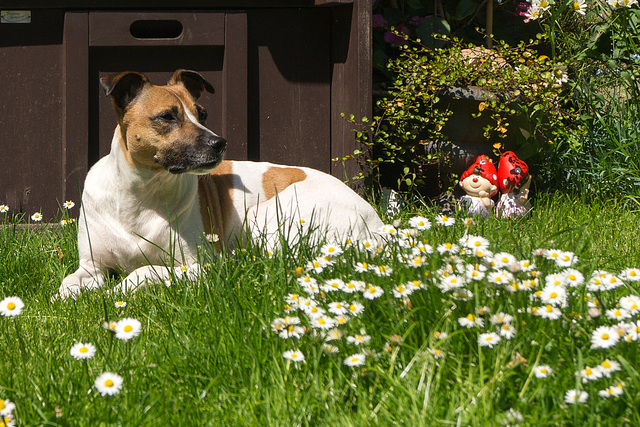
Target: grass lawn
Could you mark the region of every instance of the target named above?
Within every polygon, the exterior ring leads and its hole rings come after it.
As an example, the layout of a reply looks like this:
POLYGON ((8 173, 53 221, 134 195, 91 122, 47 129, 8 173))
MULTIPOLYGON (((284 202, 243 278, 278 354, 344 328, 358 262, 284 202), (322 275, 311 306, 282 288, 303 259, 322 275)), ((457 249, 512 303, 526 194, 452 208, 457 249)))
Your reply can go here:
POLYGON ((201 254, 207 271, 192 283, 183 278, 130 295, 113 295, 93 290, 74 300, 50 303, 63 277, 78 268, 74 225, 58 228, 35 227, 28 231, 8 225, 0 229, 0 299, 17 295, 25 304, 19 316, 0 316, 0 397, 16 404, 6 422, 18 425, 128 425, 135 426, 196 425, 478 425, 639 425, 640 362, 639 353, 640 300, 627 297, 639 294, 640 264, 639 213, 622 210, 614 201, 586 205, 576 199, 558 195, 534 199, 534 212, 520 220, 477 219, 468 229, 460 217, 451 228, 436 224, 436 211, 402 212, 402 226, 392 230, 384 252, 336 244, 338 255, 323 259, 320 247, 286 248, 272 255, 251 247, 215 257, 204 247, 201 254), (102 324, 128 318, 140 321, 140 334, 124 342, 102 324), (112 372, 123 378, 121 391, 103 397, 93 383, 102 372, 112 372), (461 239, 465 235, 486 237, 489 247, 476 238, 484 254, 463 253, 461 239), (77 361, 69 352, 76 343, 91 343, 97 350, 93 357, 77 361), (432 222, 431 229, 414 232, 401 232, 417 214, 432 222))

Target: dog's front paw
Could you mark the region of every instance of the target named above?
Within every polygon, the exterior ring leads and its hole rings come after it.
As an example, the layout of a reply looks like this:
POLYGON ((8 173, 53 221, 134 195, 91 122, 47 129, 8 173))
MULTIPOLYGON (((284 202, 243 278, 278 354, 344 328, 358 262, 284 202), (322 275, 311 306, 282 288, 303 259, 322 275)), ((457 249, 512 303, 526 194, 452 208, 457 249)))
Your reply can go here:
POLYGON ((65 278, 62 283, 57 294, 51 298, 52 301, 63 300, 70 298, 75 299, 81 292, 98 288, 101 286, 101 282, 93 278, 87 280, 83 280, 74 275, 70 275, 65 278))

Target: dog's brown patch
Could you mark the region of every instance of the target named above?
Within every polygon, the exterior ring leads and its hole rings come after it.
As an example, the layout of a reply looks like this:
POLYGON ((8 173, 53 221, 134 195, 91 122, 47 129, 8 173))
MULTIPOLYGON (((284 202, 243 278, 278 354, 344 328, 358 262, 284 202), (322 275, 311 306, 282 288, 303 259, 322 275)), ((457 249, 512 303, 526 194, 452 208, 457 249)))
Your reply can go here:
POLYGON ((208 175, 200 176, 198 182, 200 209, 204 229, 206 234, 214 234, 218 235, 220 239, 217 245, 219 247, 225 240, 227 229, 233 210, 233 168, 230 161, 224 161, 208 175))
POLYGON ((289 167, 270 167, 264 174, 262 180, 262 185, 266 200, 273 198, 289 186, 297 182, 303 181, 308 175, 301 169, 289 167))

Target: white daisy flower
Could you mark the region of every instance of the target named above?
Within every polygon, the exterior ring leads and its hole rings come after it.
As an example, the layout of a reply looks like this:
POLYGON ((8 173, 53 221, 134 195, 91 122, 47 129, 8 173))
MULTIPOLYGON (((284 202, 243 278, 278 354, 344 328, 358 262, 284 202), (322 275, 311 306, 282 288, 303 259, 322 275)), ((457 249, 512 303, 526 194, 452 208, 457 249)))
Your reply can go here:
POLYGON ((603 376, 607 378, 610 378, 612 373, 617 372, 621 370, 621 364, 618 362, 613 360, 605 359, 598 368, 599 368, 603 376))
POLYGON ((621 321, 623 321, 632 317, 631 313, 623 308, 611 308, 613 309, 608 309, 605 313, 606 317, 612 320, 621 321))
POLYGON ((363 296, 367 299, 372 300, 377 298, 381 296, 384 292, 384 290, 380 287, 373 285, 369 284, 367 289, 363 291, 363 296))
POLYGON ((452 297, 458 300, 463 301, 467 301, 473 298, 473 292, 469 290, 465 289, 454 289, 452 293, 452 297))
POLYGON ((327 353, 334 354, 339 353, 339 348, 336 346, 330 344, 325 343, 323 344, 323 348, 327 353))
POLYGON ((574 266, 578 261, 578 257, 574 253, 566 251, 561 251, 558 257, 554 259, 554 260, 559 267, 565 268, 574 266))
POLYGON ((456 254, 459 252, 460 248, 458 245, 447 242, 442 244, 438 245, 436 249, 438 253, 442 255, 445 254, 456 254))
POLYGON ((393 270, 391 267, 384 265, 379 265, 381 266, 376 266, 374 269, 374 273, 379 277, 386 277, 390 276, 393 272, 393 270))
POLYGON ((341 279, 333 278, 335 279, 330 279, 326 281, 321 285, 320 284, 320 289, 325 292, 333 292, 341 290, 344 288, 344 283, 341 279))
POLYGON ((488 269, 484 265, 478 264, 467 264, 465 268, 465 275, 467 279, 471 280, 478 281, 482 280, 485 276, 485 271, 488 269))
POLYGON ((547 304, 547 305, 538 309, 537 314, 540 317, 550 320, 556 320, 560 318, 562 314, 561 310, 559 308, 555 307, 550 304, 547 304))
POLYGON ((305 287, 312 285, 317 285, 317 280, 309 275, 305 275, 298 278, 297 281, 300 286, 305 287))
POLYGON ((434 331, 433 334, 436 340, 443 340, 447 338, 448 336, 449 335, 445 332, 438 331, 434 331))
POLYGON ((118 308, 122 308, 126 307, 127 303, 123 301, 118 301, 115 303, 115 307, 118 308))
POLYGON ((78 360, 89 359, 93 357, 97 351, 95 346, 90 343, 77 343, 72 346, 70 350, 71 356, 78 360))
POLYGON ((353 316, 356 316, 364 312, 365 307, 364 306, 364 305, 356 301, 352 301, 348 308, 348 312, 353 316))
POLYGON ((357 345, 363 345, 369 343, 371 339, 372 338, 368 335, 364 334, 357 334, 355 335, 346 337, 347 343, 357 345))
POLYGON ((536 267, 534 263, 533 263, 529 260, 519 260, 518 263, 520 271, 525 272, 529 272, 535 269, 536 267))
POLYGON ((591 348, 604 348, 602 349, 610 348, 616 345, 619 341, 620 337, 616 329, 609 326, 600 326, 593 331, 591 339, 591 348))
POLYGON ((514 256, 506 252, 501 252, 494 254, 490 265, 496 269, 507 268, 511 265, 518 262, 514 256))
POLYGON ((306 330, 303 326, 299 325, 301 320, 298 317, 288 316, 281 320, 284 327, 278 333, 279 336, 284 339, 295 338, 299 338, 305 334, 306 330))
POLYGON ((67 201, 63 203, 63 208, 68 210, 72 209, 75 205, 76 204, 72 201, 67 201))
POLYGON ((123 384, 123 378, 115 373, 108 372, 104 372, 97 377, 94 383, 95 387, 102 396, 110 395, 114 395, 120 392, 122 388, 123 384))
POLYGON ((483 327, 484 325, 484 321, 482 318, 478 317, 471 313, 470 313, 465 317, 458 318, 458 323, 463 327, 470 328, 479 327, 483 327))
POLYGON ((573 11, 579 14, 585 16, 587 7, 586 0, 573 0, 570 2, 570 6, 573 11))
POLYGON ((376 252, 377 250, 377 243, 374 241, 369 239, 365 239, 358 242, 359 249, 362 250, 372 253, 376 252))
POLYGON ((0 213, 7 213, 9 210, 9 206, 8 206, 5 204, 0 204, 0 213))
POLYGON ((632 282, 635 282, 640 281, 640 269, 634 268, 628 268, 624 270, 623 270, 620 275, 621 279, 632 282))
POLYGON ((283 353, 283 357, 288 360, 295 362, 302 362, 306 359, 304 355, 301 351, 297 350, 288 350, 283 353))
POLYGON ((486 250, 489 248, 490 242, 485 238, 481 236, 468 235, 463 237, 459 240, 459 244, 464 247, 474 250, 480 249, 482 250, 486 250))
POLYGON ((435 222, 438 226, 439 225, 447 227, 452 226, 455 224, 455 218, 442 214, 441 214, 437 216, 436 215, 435 222))
POLYGON ((355 271, 359 273, 365 273, 371 271, 372 271, 375 266, 370 265, 366 262, 357 262, 354 267, 355 271))
POLYGON ((19 297, 13 296, 11 297, 7 297, 0 301, 0 314, 4 316, 9 317, 17 316, 21 314, 24 307, 23 301, 19 297))
POLYGON ((378 229, 378 233, 383 236, 390 237, 394 237, 398 235, 398 231, 397 230, 393 225, 385 224, 378 229))
POLYGON ((427 230, 431 228, 431 224, 430 220, 424 217, 420 216, 416 216, 411 218, 408 222, 410 226, 420 231, 422 231, 427 230))
POLYGON ((549 260, 555 261, 560 258, 563 252, 564 251, 562 251, 558 249, 548 249, 543 252, 543 257, 549 260))
POLYGON ((356 280, 350 280, 352 281, 345 282, 342 291, 346 293, 362 292, 366 287, 366 286, 365 282, 356 280))
POLYGON ((0 399, 0 416, 5 417, 11 416, 16 407, 15 403, 14 403, 8 399, 0 399))
POLYGON ((637 315, 640 311, 640 297, 633 295, 629 295, 620 298, 619 303, 622 308, 627 311, 632 315, 637 315))
POLYGON ((499 332, 500 336, 506 339, 511 339, 515 336, 516 332, 516 331, 515 327, 509 324, 504 324, 500 326, 499 332))
POLYGON ((586 403, 589 397, 588 393, 585 391, 581 391, 574 389, 568 391, 565 395, 565 400, 564 398, 565 403, 569 404, 586 403))
POLYGON ((587 383, 589 381, 593 381, 602 378, 603 375, 601 370, 597 367, 592 368, 587 366, 582 370, 575 373, 581 378, 583 383, 587 383))
POLYGON ((552 368, 547 365, 537 365, 533 370, 534 375, 538 378, 546 378, 553 373, 553 372, 552 368))
POLYGON ((137 336, 142 332, 141 323, 137 319, 131 318, 125 318, 116 322, 115 327, 116 338, 127 341, 137 336))
POLYGON ((549 304, 553 306, 560 307, 567 307, 567 302, 568 296, 566 291, 563 287, 550 285, 552 286, 547 285, 540 293, 539 297, 541 302, 545 304, 549 304))
POLYGON ((565 275, 561 273, 552 273, 554 274, 550 274, 545 277, 545 283, 547 286, 562 287, 566 286, 567 282, 567 279, 565 275))
POLYGON ((309 312, 313 307, 317 307, 318 304, 314 299, 310 298, 299 298, 298 301, 298 305, 299 309, 308 314, 309 314, 309 312))
POLYGON ((412 254, 416 256, 420 256, 433 254, 434 252, 433 248, 430 245, 423 242, 418 242, 412 249, 412 254))
POLYGON ((43 217, 41 213, 40 212, 36 212, 31 216, 31 220, 38 222, 42 221, 43 217))
POLYGON ((392 292, 395 298, 402 298, 410 296, 413 292, 413 288, 407 287, 405 285, 399 284, 392 288, 392 292))
POLYGON ((360 353, 356 353, 351 355, 344 359, 344 365, 351 367, 355 367, 364 365, 366 361, 366 358, 364 354, 360 353))
POLYGON ((306 264, 306 269, 315 273, 318 274, 322 273, 327 266, 329 265, 324 257, 319 257, 315 259, 310 261, 306 264))
POLYGON ((514 317, 510 314, 502 312, 500 312, 493 315, 489 318, 489 322, 494 325, 498 325, 509 324, 512 322, 513 318, 514 317))
POLYGON ((317 319, 326 315, 326 313, 325 309, 317 305, 310 305, 305 307, 303 310, 306 315, 312 320, 313 320, 317 319))
POLYGON ((347 313, 348 313, 348 305, 347 303, 336 301, 338 302, 333 302, 329 304, 328 311, 333 314, 336 315, 343 315, 347 313))
POLYGON ((436 361, 437 360, 444 358, 446 355, 444 352, 439 349, 433 349, 429 348, 428 351, 436 361))
POLYGON ((460 276, 453 274, 445 276, 441 279, 437 285, 441 290, 443 292, 448 292, 452 290, 461 288, 465 286, 466 282, 460 276))
POLYGON ((497 285, 506 285, 513 280, 513 274, 507 271, 503 270, 498 270, 496 271, 488 272, 487 279, 488 282, 497 285))
POLYGON ((345 314, 341 315, 337 315, 334 319, 335 325, 340 326, 345 325, 351 318, 348 314, 345 314))
POLYGON ((488 332, 490 333, 484 333, 480 334, 478 338, 478 342, 481 347, 487 347, 492 348, 496 345, 501 341, 501 337, 497 334, 493 332, 488 332))
POLYGON ((320 250, 323 255, 335 257, 341 255, 343 252, 343 250, 339 245, 331 243, 330 243, 323 245, 320 250))
POLYGON ((564 282, 570 287, 576 287, 584 283, 584 275, 577 270, 573 269, 566 269, 561 273, 563 277, 564 282))
POLYGON ((311 320, 311 327, 318 329, 328 330, 334 328, 336 324, 334 319, 331 318, 323 315, 311 320))
POLYGON ((325 341, 328 342, 342 339, 343 335, 343 331, 339 328, 335 328, 328 331, 324 338, 325 341))
POLYGON ((404 263, 408 266, 412 268, 418 268, 423 267, 426 261, 426 257, 422 256, 414 256, 414 257, 407 260, 404 263))

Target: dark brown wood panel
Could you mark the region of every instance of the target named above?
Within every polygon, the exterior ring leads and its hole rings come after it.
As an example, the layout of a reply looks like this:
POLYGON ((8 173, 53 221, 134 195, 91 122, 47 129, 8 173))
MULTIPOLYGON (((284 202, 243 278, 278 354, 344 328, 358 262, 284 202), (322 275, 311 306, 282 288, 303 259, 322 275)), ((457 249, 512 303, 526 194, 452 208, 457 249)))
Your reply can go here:
POLYGON ((9 205, 12 212, 25 212, 28 216, 39 210, 49 219, 57 212, 58 202, 63 199, 61 135, 62 129, 62 65, 60 60, 62 56, 62 15, 56 11, 42 10, 32 15, 32 24, 4 24, 0 25, 0 114, 0 157, 3 165, 0 169, 0 202, 9 205))
POLYGON ((249 10, 249 113, 250 135, 249 157, 253 160, 258 160, 312 167, 330 172, 330 117, 331 95, 330 32, 330 9, 316 9, 271 9, 249 10))

